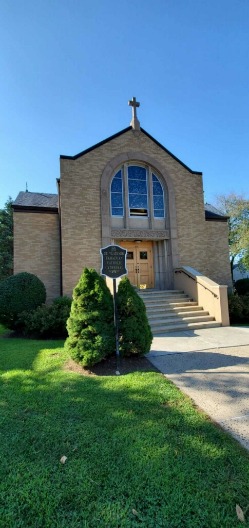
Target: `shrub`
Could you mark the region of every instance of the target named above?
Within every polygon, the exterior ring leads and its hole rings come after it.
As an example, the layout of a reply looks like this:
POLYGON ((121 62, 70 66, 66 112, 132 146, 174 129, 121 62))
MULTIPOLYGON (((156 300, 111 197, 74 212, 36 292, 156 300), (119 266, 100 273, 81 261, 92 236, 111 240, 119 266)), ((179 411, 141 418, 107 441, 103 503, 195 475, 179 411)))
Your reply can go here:
POLYGON ((121 354, 124 356, 129 356, 133 354, 143 355, 149 352, 152 341, 152 332, 147 318, 146 309, 143 301, 139 296, 129 281, 125 276, 120 282, 118 290, 118 309, 119 325, 120 347, 121 354))
POLYGON ((56 298, 50 306, 44 305, 39 307, 32 312, 24 312, 19 316, 18 325, 19 330, 27 337, 44 338, 44 339, 51 338, 66 338, 67 336, 66 322, 70 314, 71 303, 71 299, 65 296, 56 298))
POLYGON ((19 314, 24 311, 30 312, 45 302, 46 298, 46 290, 42 281, 36 276, 30 273, 23 272, 12 276, 0 282, 0 322, 12 330, 16 329, 16 326, 19 314))
POLYGON ((83 366, 92 366, 114 352, 115 348, 115 340, 113 308, 113 301, 112 296, 103 278, 93 269, 85 268, 77 285, 74 290, 70 316, 67 323, 67 327, 69 336, 65 342, 65 346, 72 358, 83 366))
POLYGON ((237 290, 238 295, 249 295, 249 278, 243 278, 245 279, 240 279, 236 281, 234 287, 235 285, 236 292, 237 290))
POLYGON ((236 292, 235 294, 229 295, 228 299, 229 311, 230 321, 232 324, 235 323, 249 323, 249 295, 239 296, 236 292))

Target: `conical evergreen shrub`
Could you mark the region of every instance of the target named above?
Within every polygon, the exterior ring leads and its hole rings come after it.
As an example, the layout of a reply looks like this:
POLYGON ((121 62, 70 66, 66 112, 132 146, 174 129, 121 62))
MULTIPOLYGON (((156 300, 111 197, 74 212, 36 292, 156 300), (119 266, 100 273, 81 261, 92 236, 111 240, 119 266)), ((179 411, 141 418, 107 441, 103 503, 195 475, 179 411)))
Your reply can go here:
POLYGON ((120 348, 121 354, 124 356, 129 356, 133 354, 143 355, 149 352, 152 341, 152 332, 147 318, 146 309, 144 303, 131 284, 128 278, 124 277, 120 282, 117 295, 118 301, 119 334, 120 348))
POLYGON ((67 323, 68 337, 65 343, 65 347, 69 352, 72 358, 83 366, 92 366, 115 351, 115 337, 113 307, 113 298, 103 278, 93 269, 85 268, 76 287, 73 292, 73 298, 70 315, 67 323))

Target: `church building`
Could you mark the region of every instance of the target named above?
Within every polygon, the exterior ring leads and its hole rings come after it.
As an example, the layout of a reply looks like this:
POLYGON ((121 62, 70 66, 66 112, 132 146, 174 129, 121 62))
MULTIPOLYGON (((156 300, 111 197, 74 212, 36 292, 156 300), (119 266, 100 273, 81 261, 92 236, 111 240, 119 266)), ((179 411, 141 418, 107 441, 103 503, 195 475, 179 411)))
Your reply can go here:
POLYGON ((228 219, 210 205, 204 204, 202 174, 188 167, 140 126, 137 115, 138 103, 134 97, 129 103, 132 108, 132 121, 128 127, 95 145, 75 155, 60 155, 60 177, 57 181, 58 194, 20 192, 14 203, 14 273, 28 271, 38 276, 46 286, 48 302, 60 295, 70 296, 84 268, 91 267, 100 272, 101 264, 100 249, 114 243, 127 249, 128 278, 137 287, 159 290, 167 290, 176 288, 180 270, 194 270, 194 275, 204 276, 218 285, 231 286, 228 240, 228 219))

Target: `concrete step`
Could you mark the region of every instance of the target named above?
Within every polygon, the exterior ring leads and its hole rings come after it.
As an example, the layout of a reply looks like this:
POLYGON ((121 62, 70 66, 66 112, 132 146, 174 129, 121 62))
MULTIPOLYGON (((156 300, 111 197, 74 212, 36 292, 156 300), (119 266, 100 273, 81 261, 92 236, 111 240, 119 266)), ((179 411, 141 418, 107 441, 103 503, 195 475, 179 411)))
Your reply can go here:
POLYGON ((184 323, 189 324, 187 323, 203 322, 207 322, 216 320, 212 316, 208 315, 203 315, 205 316, 191 317, 172 318, 166 319, 168 318, 153 320, 152 322, 149 318, 149 322, 152 329, 162 325, 166 326, 168 325, 184 323))
POLYGON ((188 295, 183 292, 179 291, 180 292, 176 292, 164 293, 160 295, 153 294, 147 295, 140 295, 140 296, 145 302, 149 302, 152 300, 159 301, 164 300, 170 298, 188 297, 188 295))
POLYGON ((198 304, 197 302, 193 301, 190 299, 185 298, 183 299, 171 299, 167 301, 162 302, 156 301, 158 302, 148 302, 144 303, 146 307, 146 309, 155 308, 159 308, 166 307, 166 308, 174 306, 176 307, 187 306, 197 306, 198 304))
POLYGON ((162 319, 166 321, 166 320, 174 318, 181 319, 191 317, 193 318, 205 316, 209 316, 209 312, 202 309, 203 310, 189 311, 171 311, 163 312, 147 313, 148 320, 152 322, 152 321, 162 319))
POLYGON ((176 306, 174 307, 170 306, 164 307, 166 306, 156 307, 152 307, 148 309, 147 310, 147 315, 162 314, 163 314, 167 315, 172 313, 172 314, 180 312, 182 313, 187 312, 193 312, 202 311, 203 307, 199 306, 196 302, 195 305, 188 303, 188 305, 182 306, 176 306))
POLYGON ((162 291, 150 290, 141 290, 138 292, 145 304, 148 319, 153 335, 158 335, 163 333, 193 329, 217 327, 221 324, 216 322, 214 317, 210 316, 208 312, 203 310, 203 306, 199 306, 197 302, 192 300, 187 294, 180 290, 166 290, 162 291))
POLYGON ((182 290, 150 290, 146 289, 148 290, 138 290, 138 294, 142 297, 147 297, 155 295, 156 296, 172 295, 176 294, 183 293, 185 292, 182 290))
POLYGON ((170 332, 174 332, 187 330, 194 329, 214 328, 222 326, 221 325, 221 324, 215 321, 210 321, 212 322, 201 322, 191 323, 185 324, 187 323, 182 323, 171 325, 162 325, 162 326, 152 330, 154 336, 170 332))

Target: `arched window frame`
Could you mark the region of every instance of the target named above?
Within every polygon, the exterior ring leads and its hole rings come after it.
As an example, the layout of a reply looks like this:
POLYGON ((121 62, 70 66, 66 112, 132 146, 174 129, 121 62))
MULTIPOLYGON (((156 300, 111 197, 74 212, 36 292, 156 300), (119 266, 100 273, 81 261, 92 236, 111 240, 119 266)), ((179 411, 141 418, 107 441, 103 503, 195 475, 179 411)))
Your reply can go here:
MULTIPOLYGON (((125 201, 127 200, 129 215, 129 217, 136 218, 148 218, 152 215, 155 220, 161 220, 165 219, 166 213, 166 204, 164 187, 161 181, 159 174, 150 166, 137 162, 130 162, 124 164, 117 170, 112 178, 110 185, 110 202, 111 216, 120 218, 125 216, 125 201), (143 180, 146 184, 147 195, 146 206, 148 207, 133 207, 136 202, 136 195, 139 196, 139 193, 129 191, 136 186, 129 185, 129 181, 133 181, 137 178, 129 178, 129 174, 131 174, 130 167, 140 168, 145 171, 145 179, 143 180), (114 181, 121 172, 122 188, 122 214, 113 214, 114 207, 113 195, 117 193, 111 189, 115 188, 114 181), (155 208, 156 197, 160 196, 162 197, 162 207, 155 208), (162 215, 156 214, 156 211, 160 211, 164 213, 162 215), (153 190, 157 188, 160 192, 156 194, 153 190)), ((145 201, 143 199, 143 205, 145 205, 145 201)), ((121 207, 118 207, 121 211, 121 207)))

